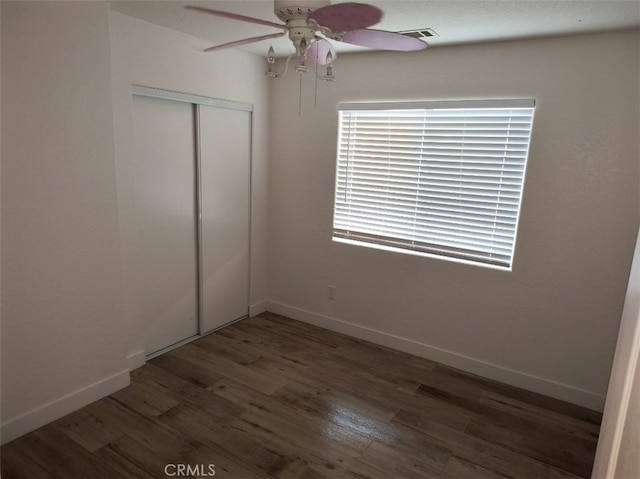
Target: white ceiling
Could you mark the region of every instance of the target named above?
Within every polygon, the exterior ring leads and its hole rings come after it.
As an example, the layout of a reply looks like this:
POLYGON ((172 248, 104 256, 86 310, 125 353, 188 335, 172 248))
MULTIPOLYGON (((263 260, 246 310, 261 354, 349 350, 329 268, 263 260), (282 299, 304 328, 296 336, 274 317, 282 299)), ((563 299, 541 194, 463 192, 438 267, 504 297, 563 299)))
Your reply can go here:
MULTIPOLYGON (((385 12, 381 23, 371 27, 395 32, 425 28, 432 28, 438 35, 429 39, 430 46, 458 44, 617 30, 640 27, 640 0, 496 0, 490 1, 456 0, 355 0, 377 6, 385 12)), ((272 0, 221 0, 199 1, 171 0, 116 0, 110 2, 111 8, 119 12, 191 35, 213 45, 265 34, 277 33, 278 29, 211 16, 183 9, 184 5, 196 5, 282 23, 274 14, 272 0)), ((279 56, 294 52, 291 44, 286 38, 263 41, 237 48, 264 56, 271 43, 279 56)), ((339 52, 367 50, 362 48, 334 42, 339 52)), ((332 0, 332 4, 343 3, 349 0, 332 0)))

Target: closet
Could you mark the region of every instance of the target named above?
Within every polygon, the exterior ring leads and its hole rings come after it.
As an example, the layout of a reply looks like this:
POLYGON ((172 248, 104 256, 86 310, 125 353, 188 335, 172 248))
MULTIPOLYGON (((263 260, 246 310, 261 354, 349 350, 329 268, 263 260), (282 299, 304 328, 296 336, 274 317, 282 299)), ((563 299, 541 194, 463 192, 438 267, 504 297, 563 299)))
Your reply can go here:
POLYGON ((152 357, 248 315, 249 292, 250 172, 252 105, 144 87, 133 86, 134 159, 136 236, 136 262, 134 266, 138 283, 139 313, 144 329, 143 342, 147 357, 152 357))

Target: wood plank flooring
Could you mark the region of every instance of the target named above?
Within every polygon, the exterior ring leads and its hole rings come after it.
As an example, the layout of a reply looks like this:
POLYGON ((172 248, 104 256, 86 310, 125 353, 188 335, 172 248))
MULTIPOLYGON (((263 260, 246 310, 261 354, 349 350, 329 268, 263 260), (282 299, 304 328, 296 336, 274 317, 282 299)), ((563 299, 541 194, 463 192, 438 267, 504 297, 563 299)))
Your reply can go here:
POLYGON ((2 478, 145 478, 186 477, 247 478, 566 478, 590 477, 601 417, 599 413, 485 379, 426 360, 268 313, 232 325, 154 359, 132 373, 131 386, 16 440, 2 447, 2 478))

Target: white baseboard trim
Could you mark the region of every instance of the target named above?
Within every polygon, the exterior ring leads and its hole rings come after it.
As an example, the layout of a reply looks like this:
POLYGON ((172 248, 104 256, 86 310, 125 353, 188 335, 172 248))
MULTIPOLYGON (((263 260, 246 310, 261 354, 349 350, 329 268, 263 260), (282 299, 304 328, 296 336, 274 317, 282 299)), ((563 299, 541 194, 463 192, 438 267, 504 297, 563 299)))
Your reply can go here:
POLYGON ((268 304, 269 304, 267 300, 263 300, 258 302, 251 305, 250 304, 249 311, 249 317, 253 317, 267 311, 268 304))
POLYGON ((144 348, 137 351, 128 355, 127 358, 127 363, 130 371, 134 370, 145 365, 146 363, 146 356, 144 348))
POLYGON ((119 390, 129 385, 130 381, 129 370, 127 369, 112 375, 94 383, 34 409, 21 415, 8 420, 0 425, 0 443, 5 444, 25 434, 45 425, 119 390))
POLYGON ((428 359, 490 379, 501 382, 598 411, 603 411, 605 396, 586 390, 494 364, 447 350, 355 324, 274 301, 268 301, 266 310, 327 329, 341 333, 428 359))

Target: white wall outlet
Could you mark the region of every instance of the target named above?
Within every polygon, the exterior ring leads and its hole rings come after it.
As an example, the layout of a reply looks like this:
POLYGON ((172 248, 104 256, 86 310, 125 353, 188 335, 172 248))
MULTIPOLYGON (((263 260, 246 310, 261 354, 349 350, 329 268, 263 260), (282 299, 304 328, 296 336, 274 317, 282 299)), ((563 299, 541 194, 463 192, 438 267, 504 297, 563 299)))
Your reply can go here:
POLYGON ((335 300, 336 298, 336 287, 334 286, 328 286, 327 293, 327 298, 331 300, 335 300))

